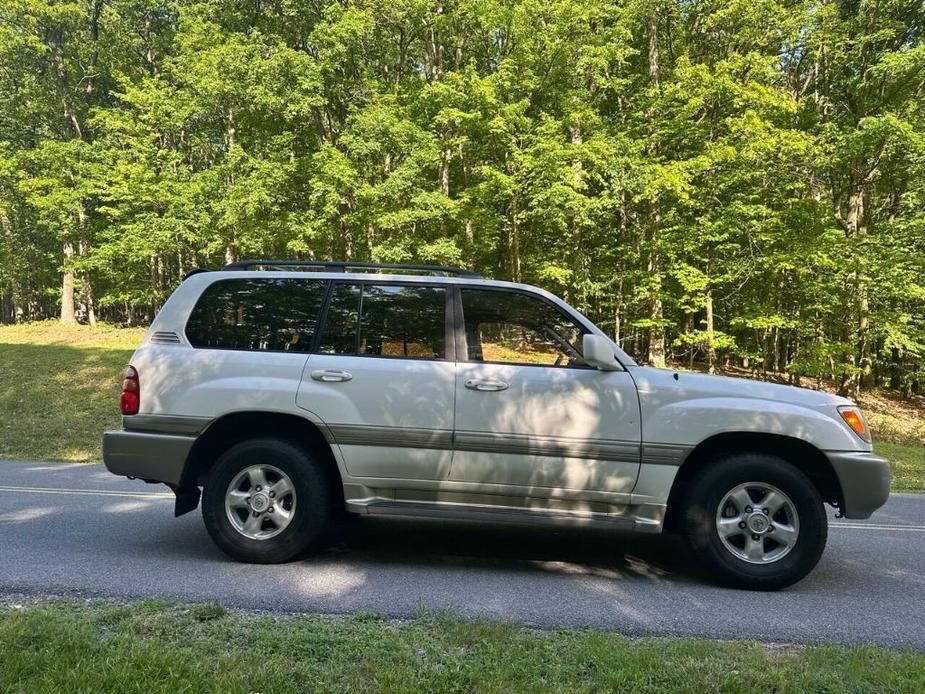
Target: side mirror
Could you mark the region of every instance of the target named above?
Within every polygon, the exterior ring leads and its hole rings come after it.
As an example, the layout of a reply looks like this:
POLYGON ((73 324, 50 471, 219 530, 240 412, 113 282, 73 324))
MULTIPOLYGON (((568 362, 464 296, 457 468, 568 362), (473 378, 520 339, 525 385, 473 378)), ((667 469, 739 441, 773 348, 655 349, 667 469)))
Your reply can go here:
POLYGON ((591 333, 583 335, 583 360, 589 365, 603 371, 610 371, 619 370, 620 366, 616 359, 612 344, 605 338, 591 333))

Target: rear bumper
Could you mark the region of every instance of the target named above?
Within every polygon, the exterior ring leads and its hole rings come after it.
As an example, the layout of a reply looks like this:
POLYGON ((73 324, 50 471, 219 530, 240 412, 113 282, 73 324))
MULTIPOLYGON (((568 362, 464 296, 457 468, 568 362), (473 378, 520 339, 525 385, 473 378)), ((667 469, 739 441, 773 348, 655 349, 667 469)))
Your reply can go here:
POLYGON ((842 489, 844 500, 843 515, 848 518, 863 519, 867 518, 887 501, 890 489, 890 469, 887 461, 868 452, 842 451, 827 451, 826 455, 834 468, 842 489))
POLYGON ((196 437, 128 431, 108 431, 103 434, 102 451, 104 464, 110 472, 118 475, 127 476, 179 486, 185 464, 196 437))

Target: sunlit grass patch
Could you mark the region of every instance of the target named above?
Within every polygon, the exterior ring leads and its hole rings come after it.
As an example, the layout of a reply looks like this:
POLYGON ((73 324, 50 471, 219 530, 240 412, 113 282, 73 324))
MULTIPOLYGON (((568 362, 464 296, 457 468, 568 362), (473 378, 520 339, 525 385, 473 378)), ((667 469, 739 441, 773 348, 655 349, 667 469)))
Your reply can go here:
POLYGON ((883 442, 875 442, 874 448, 875 453, 888 459, 891 463, 892 477, 892 490, 897 491, 908 491, 925 492, 925 449, 917 445, 908 445, 883 442))
POLYGON ((94 329, 84 326, 65 327, 53 321, 13 326, 0 326, 0 457, 24 459, 81 461, 98 460, 102 430, 119 426, 118 398, 123 370, 143 334, 144 329, 124 329, 102 326, 94 329))

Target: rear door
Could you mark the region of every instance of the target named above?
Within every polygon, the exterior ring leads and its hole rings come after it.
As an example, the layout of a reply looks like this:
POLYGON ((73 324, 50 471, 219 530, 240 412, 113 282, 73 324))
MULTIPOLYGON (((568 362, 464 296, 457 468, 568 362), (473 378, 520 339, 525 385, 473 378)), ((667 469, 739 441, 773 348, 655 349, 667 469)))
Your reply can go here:
POLYGON ((317 346, 305 365, 296 404, 320 417, 328 426, 343 455, 347 470, 352 476, 382 480, 439 480, 448 477, 451 460, 455 377, 453 330, 447 319, 450 300, 446 286, 413 283, 334 280, 317 346))
POLYGON ((450 480, 495 485, 499 491, 534 496, 554 496, 561 490, 630 493, 638 474, 641 438, 638 399, 633 381, 626 371, 603 372, 585 365, 581 359, 581 340, 587 328, 550 301, 529 292, 483 288, 460 288, 465 345, 459 346, 460 358, 457 374, 454 445, 455 451, 450 480))

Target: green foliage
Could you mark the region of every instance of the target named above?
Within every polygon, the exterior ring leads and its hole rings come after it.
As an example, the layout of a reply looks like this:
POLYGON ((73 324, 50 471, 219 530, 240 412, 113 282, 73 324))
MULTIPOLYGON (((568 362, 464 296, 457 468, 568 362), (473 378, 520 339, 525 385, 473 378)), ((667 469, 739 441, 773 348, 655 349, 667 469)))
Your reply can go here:
POLYGON ((919 2, 669 2, 662 0, 315 1, 245 4, 223 0, 7 0, 0 9, 0 322, 55 316, 62 302, 62 279, 74 282, 77 316, 138 324, 149 320, 186 271, 251 255, 464 264, 492 277, 537 283, 567 296, 642 360, 718 360, 840 380, 845 393, 873 385, 920 392, 925 340, 925 15, 919 2))

